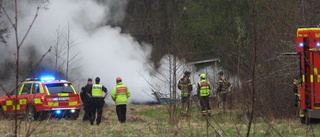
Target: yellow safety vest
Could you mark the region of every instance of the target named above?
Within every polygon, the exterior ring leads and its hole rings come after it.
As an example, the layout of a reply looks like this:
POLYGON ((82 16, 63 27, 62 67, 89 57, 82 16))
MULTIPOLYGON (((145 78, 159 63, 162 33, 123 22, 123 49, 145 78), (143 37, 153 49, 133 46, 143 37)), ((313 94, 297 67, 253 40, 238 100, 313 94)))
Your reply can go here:
POLYGON ((98 84, 94 84, 92 87, 92 97, 102 97, 103 96, 102 85, 98 84))
POLYGON ((127 101, 130 96, 130 92, 127 86, 121 84, 123 83, 121 82, 116 84, 118 85, 113 89, 112 94, 111 96, 113 100, 114 100, 116 105, 123 105, 127 104, 127 101))
POLYGON ((209 96, 210 92, 210 83, 205 80, 201 80, 199 83, 200 89, 200 96, 209 96))

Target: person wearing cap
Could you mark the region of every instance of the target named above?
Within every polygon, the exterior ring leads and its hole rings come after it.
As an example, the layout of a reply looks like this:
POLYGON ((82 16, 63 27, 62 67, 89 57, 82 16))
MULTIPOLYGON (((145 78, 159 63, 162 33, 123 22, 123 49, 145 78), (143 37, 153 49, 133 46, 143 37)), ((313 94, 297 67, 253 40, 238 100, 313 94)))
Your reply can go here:
POLYGON ((123 85, 122 83, 122 79, 119 77, 117 77, 116 80, 116 84, 117 84, 112 91, 111 97, 115 103, 116 107, 116 111, 118 119, 120 123, 125 123, 126 121, 126 115, 127 105, 127 101, 131 94, 130 95, 130 91, 127 86, 123 85))
POLYGON ((206 75, 204 74, 200 74, 200 82, 198 84, 198 88, 197 92, 199 96, 201 108, 202 114, 204 116, 210 116, 211 114, 211 110, 209 102, 209 98, 211 91, 210 83, 206 80, 206 75))
POLYGON ((108 90, 107 89, 107 88, 100 84, 100 78, 98 77, 96 77, 95 82, 96 83, 92 85, 92 88, 90 94, 88 94, 90 97, 90 108, 91 106, 90 112, 91 110, 90 117, 90 124, 93 125, 96 120, 96 124, 98 125, 101 123, 101 119, 103 111, 103 107, 105 103, 105 101, 104 100, 107 95, 108 90), (104 92, 105 94, 102 93, 104 92))
POLYGON ((89 101, 90 98, 88 94, 91 91, 92 87, 92 80, 93 79, 89 78, 88 77, 87 84, 81 88, 80 96, 82 101, 84 113, 83 118, 82 120, 85 121, 89 120, 90 112, 90 101, 89 103, 90 99, 89 101))
POLYGON ((192 89, 192 85, 190 79, 189 80, 191 72, 187 71, 185 71, 184 74, 184 76, 179 80, 178 85, 178 89, 182 90, 181 91, 181 106, 182 104, 181 109, 181 115, 183 116, 187 116, 189 115, 190 101, 190 97, 192 89))

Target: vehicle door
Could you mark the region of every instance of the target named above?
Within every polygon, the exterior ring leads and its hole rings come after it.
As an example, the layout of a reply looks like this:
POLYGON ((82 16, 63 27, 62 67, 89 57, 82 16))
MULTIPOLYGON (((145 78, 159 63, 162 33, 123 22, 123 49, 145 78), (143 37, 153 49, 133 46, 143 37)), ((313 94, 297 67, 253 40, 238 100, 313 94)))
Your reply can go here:
POLYGON ((41 99, 44 94, 43 91, 41 84, 41 82, 34 82, 32 86, 32 98, 29 99, 30 102, 27 103, 33 103, 38 111, 39 108, 40 110, 42 105, 42 101, 41 99))
POLYGON ((29 82, 31 83, 24 83, 23 86, 18 95, 18 99, 16 107, 17 108, 17 112, 25 112, 27 104, 31 102, 32 100, 32 95, 33 97, 31 90, 32 92, 31 88, 32 90, 32 84, 34 83, 29 82))
POLYGON ((20 84, 18 87, 11 91, 9 96, 5 98, 5 102, 3 106, 3 109, 5 113, 14 113, 14 111, 16 108, 16 98, 18 97, 17 95, 23 86, 23 84, 20 84))

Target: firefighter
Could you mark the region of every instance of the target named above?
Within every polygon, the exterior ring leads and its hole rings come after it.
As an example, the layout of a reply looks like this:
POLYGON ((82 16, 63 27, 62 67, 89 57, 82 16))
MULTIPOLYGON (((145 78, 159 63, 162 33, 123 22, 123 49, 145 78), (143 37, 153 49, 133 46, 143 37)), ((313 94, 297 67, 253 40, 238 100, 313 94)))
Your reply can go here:
POLYGON ((96 77, 95 82, 96 83, 92 85, 92 88, 90 94, 88 94, 90 97, 90 108, 91 106, 90 112, 91 110, 90 117, 90 124, 93 125, 94 123, 95 120, 97 125, 98 125, 101 123, 101 119, 103 111, 103 107, 105 103, 105 101, 104 100, 107 95, 107 88, 100 84, 100 78, 98 77, 96 77), (104 95, 103 96, 103 91, 106 94, 104 95))
POLYGON ((127 105, 127 101, 130 96, 130 91, 127 86, 123 85, 122 83, 122 79, 119 77, 117 77, 116 80, 116 84, 117 84, 112 91, 112 92, 111 96, 114 101, 116 105, 116 111, 118 119, 120 122, 121 123, 125 123, 126 121, 126 115, 127 105))
POLYGON ((190 79, 189 80, 191 72, 187 71, 185 71, 184 74, 183 78, 180 79, 178 83, 178 89, 182 90, 181 91, 181 99, 182 97, 181 102, 182 103, 181 110, 181 115, 183 116, 187 116, 189 115, 190 101, 190 97, 192 89, 192 85, 190 79))
POLYGON ((222 104, 222 113, 220 110, 219 114, 225 114, 226 106, 227 93, 227 89, 230 87, 230 83, 229 82, 224 76, 224 74, 222 70, 219 70, 217 74, 219 79, 217 85, 216 91, 217 91, 218 102, 217 104, 219 109, 221 104, 222 104))
POLYGON ((300 117, 304 117, 304 114, 303 109, 300 108, 300 92, 299 88, 301 87, 301 79, 299 75, 297 75, 294 79, 293 86, 293 90, 296 98, 295 99, 295 106, 298 107, 299 111, 299 115, 300 117))
POLYGON ((81 88, 81 91, 80 96, 83 104, 84 114, 83 119, 81 120, 85 121, 89 120, 90 112, 90 102, 88 94, 91 91, 92 87, 92 79, 90 78, 88 78, 87 84, 81 88))
POLYGON ((211 114, 211 112, 209 102, 209 98, 211 90, 210 85, 211 84, 207 81, 206 80, 206 75, 204 74, 200 74, 200 79, 201 79, 199 83, 198 84, 198 88, 197 92, 199 96, 200 100, 201 109, 203 117, 204 116, 208 116, 206 115, 210 116, 211 114))

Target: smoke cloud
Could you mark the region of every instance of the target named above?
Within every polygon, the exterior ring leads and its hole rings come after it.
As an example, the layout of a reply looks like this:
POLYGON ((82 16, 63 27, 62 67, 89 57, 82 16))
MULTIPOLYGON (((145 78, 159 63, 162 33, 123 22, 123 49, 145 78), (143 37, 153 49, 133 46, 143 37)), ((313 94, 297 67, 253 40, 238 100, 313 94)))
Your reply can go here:
MULTIPOLYGON (((86 83, 87 78, 100 77, 102 84, 109 89, 109 96, 113 88, 116 84, 115 79, 120 76, 123 80, 123 84, 127 85, 130 90, 132 95, 128 102, 144 102, 154 100, 151 96, 151 90, 160 90, 155 88, 160 88, 167 91, 169 90, 165 77, 159 79, 158 76, 153 74, 152 67, 147 63, 150 57, 151 47, 147 44, 140 45, 131 35, 120 33, 121 28, 113 27, 105 25, 106 22, 119 22, 123 19, 127 2, 125 0, 112 2, 108 1, 99 3, 92 0, 53 0, 48 3, 43 4, 38 16, 21 50, 28 48, 28 45, 36 45, 40 53, 45 53, 50 45, 53 45, 55 37, 54 32, 60 27, 70 26, 71 32, 71 39, 76 40, 77 45, 75 51, 80 53, 80 57, 78 73, 77 77, 72 81, 78 90, 86 83), (149 82, 158 84, 152 88, 149 82), (109 12, 116 9, 117 12, 109 12)), ((19 12, 24 14, 19 17, 19 30, 20 38, 25 34, 36 12, 36 7, 39 6, 37 1, 24 1, 19 4, 19 12)), ((11 56, 15 53, 8 47, 14 47, 15 43, 13 37, 7 41, 9 46, 1 47, 1 51, 5 51, 6 56, 11 56)), ((110 96, 107 102, 112 103, 110 96)), ((168 64, 165 64, 161 67, 165 67, 168 64)), ((184 67, 181 67, 182 71, 184 67)), ((162 59, 166 60, 167 58, 162 59)))

